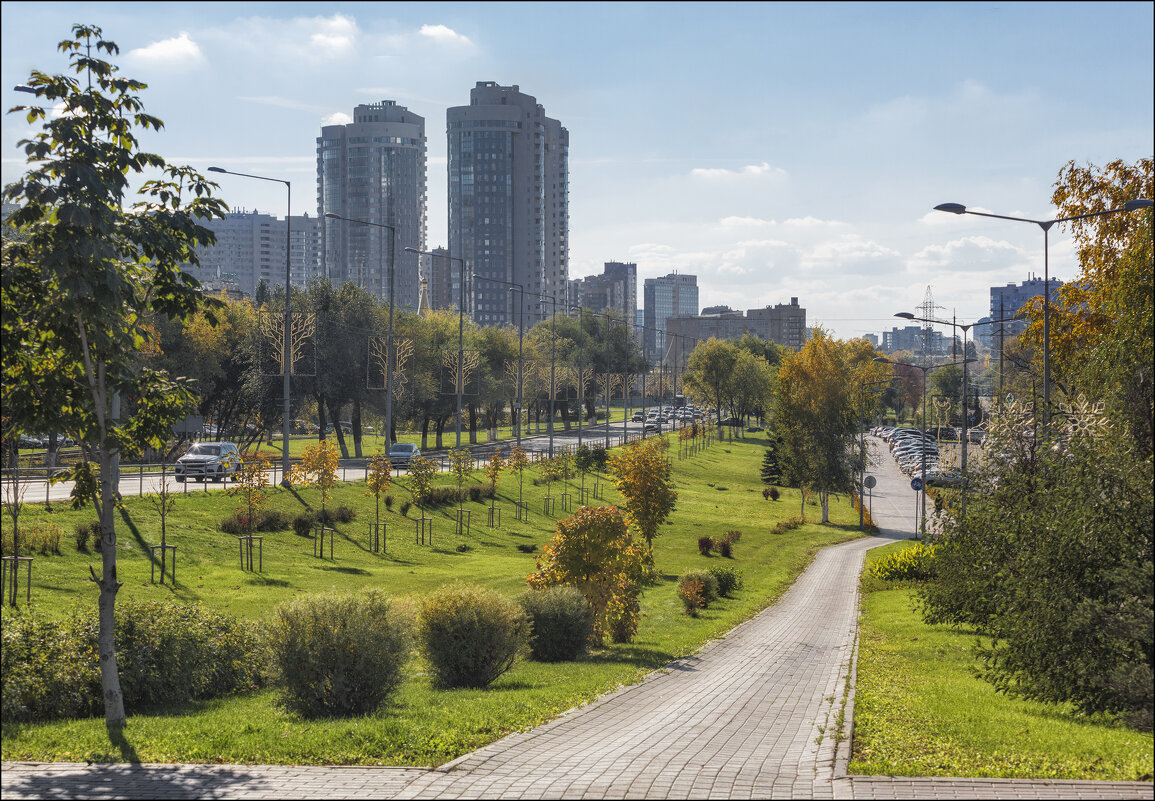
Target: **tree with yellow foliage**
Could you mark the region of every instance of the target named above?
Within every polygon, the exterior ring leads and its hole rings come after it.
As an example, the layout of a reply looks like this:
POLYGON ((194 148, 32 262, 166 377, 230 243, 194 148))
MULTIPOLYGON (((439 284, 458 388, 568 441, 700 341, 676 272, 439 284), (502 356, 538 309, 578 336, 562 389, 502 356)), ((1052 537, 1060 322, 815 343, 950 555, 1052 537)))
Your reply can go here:
POLYGON ((301 484, 318 488, 321 494, 321 521, 326 519, 325 506, 337 482, 338 451, 328 439, 320 441, 306 449, 299 463, 292 466, 289 479, 292 484, 301 484))
POLYGON ((662 437, 640 441, 636 440, 609 455, 609 463, 615 485, 625 500, 625 516, 630 528, 645 539, 649 559, 652 564, 652 540, 659 532, 662 524, 674 510, 678 494, 674 488, 671 465, 666 455, 668 445, 662 437))

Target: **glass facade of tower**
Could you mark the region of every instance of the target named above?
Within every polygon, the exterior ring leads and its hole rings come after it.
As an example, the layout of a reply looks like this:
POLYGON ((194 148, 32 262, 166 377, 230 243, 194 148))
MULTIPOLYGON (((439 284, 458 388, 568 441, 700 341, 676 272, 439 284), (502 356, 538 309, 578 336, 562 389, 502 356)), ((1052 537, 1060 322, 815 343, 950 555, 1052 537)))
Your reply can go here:
POLYGON ((324 127, 317 141, 318 213, 322 223, 323 273, 337 285, 352 281, 380 298, 388 297, 388 269, 394 257, 394 299, 398 306, 416 309, 419 296, 418 255, 404 251, 404 247, 426 248, 426 143, 423 118, 390 101, 356 106, 353 123, 324 127), (394 227, 397 243, 389 229, 323 217, 328 211, 345 217, 394 227))
MULTIPOLYGON (((447 109, 449 196, 449 254, 465 261, 466 302, 471 318, 481 325, 516 324, 520 299, 509 291, 508 281, 525 287, 526 325, 545 316, 534 295, 549 295, 564 304, 568 266, 568 132, 555 120, 549 119, 533 97, 522 94, 517 86, 503 87, 491 82, 479 82, 471 92, 471 105, 447 109), (474 274, 496 281, 470 281, 474 274)), ((451 295, 459 296, 461 264, 453 260, 457 273, 448 277, 451 295)))
POLYGON ((695 275, 670 274, 663 277, 644 280, 643 303, 645 326, 643 341, 646 358, 651 361, 660 361, 666 348, 667 319, 674 317, 686 317, 697 316, 699 309, 699 294, 695 275))

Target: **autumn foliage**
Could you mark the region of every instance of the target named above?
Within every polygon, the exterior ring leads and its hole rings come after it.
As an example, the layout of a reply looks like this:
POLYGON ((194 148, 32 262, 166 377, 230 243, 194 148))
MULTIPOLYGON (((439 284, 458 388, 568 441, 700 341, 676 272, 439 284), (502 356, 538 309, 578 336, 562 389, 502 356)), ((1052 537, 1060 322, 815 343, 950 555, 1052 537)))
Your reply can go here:
POLYGON ((640 615, 638 599, 641 581, 645 575, 646 553, 631 538, 621 512, 615 507, 582 507, 574 514, 558 522, 558 530, 553 540, 543 546, 543 555, 537 559, 537 571, 527 576, 527 583, 535 590, 564 584, 578 589, 589 602, 594 614, 594 627, 590 642, 600 646, 608 633, 615 642, 629 642, 636 632, 640 615))
POLYGON ((614 482, 625 501, 625 516, 632 530, 646 540, 648 550, 652 552, 652 540, 659 532, 662 524, 674 510, 678 494, 674 489, 671 465, 666 456, 667 443, 661 437, 642 441, 634 441, 624 448, 611 454, 609 460, 614 482))

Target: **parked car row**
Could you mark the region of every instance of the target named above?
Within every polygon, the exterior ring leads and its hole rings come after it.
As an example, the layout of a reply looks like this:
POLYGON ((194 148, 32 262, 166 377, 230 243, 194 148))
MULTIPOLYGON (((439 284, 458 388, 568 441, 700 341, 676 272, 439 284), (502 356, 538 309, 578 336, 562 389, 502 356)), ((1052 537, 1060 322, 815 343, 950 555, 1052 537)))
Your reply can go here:
POLYGON ((960 471, 952 469, 942 469, 936 435, 941 436, 941 430, 930 432, 924 432, 917 428, 899 428, 886 426, 872 428, 871 433, 888 442, 892 455, 902 472, 911 477, 925 477, 927 486, 957 487, 962 485, 962 475, 960 471))

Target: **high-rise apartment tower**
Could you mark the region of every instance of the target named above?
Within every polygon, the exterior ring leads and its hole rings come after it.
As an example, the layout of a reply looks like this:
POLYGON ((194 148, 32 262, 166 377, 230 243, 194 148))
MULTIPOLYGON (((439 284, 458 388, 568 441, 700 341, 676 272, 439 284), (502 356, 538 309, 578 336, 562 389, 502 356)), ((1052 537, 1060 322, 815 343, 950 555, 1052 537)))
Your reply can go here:
POLYGON ((470 105, 447 109, 448 161, 448 248, 453 266, 459 270, 464 259, 467 304, 473 320, 481 325, 516 324, 520 300, 505 284, 470 280, 474 274, 524 286, 527 326, 551 314, 552 303, 539 304, 541 294, 556 299, 559 312, 564 309, 567 296, 568 262, 568 131, 556 120, 546 117, 543 106, 516 86, 501 86, 494 82, 478 82, 470 94, 470 105))
POLYGON ((416 309, 419 295, 418 255, 405 251, 406 246, 424 250, 426 234, 426 141, 423 118, 390 100, 355 107, 353 123, 324 126, 317 141, 318 214, 322 223, 323 272, 337 285, 352 281, 380 298, 388 298, 388 270, 392 259, 396 259, 394 270, 394 299, 397 306, 416 309), (329 212, 350 218, 394 227, 398 241, 393 242, 390 229, 325 218, 329 212))

